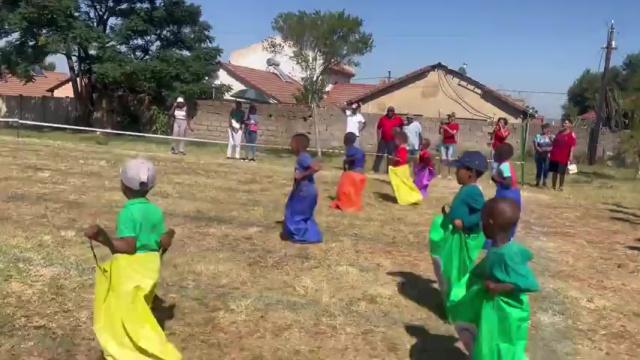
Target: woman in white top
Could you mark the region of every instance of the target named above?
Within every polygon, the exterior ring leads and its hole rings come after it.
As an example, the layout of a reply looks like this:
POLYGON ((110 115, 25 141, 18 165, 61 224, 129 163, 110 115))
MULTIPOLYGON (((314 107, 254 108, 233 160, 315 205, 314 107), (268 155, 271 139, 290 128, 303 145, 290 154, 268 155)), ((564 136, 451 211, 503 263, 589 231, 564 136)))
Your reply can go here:
MULTIPOLYGON (((173 137, 177 137, 186 138, 188 135, 188 131, 194 131, 191 125, 192 120, 189 116, 187 107, 183 97, 178 97, 170 112, 170 116, 173 120, 173 137)), ((171 154, 177 154, 186 155, 185 148, 185 140, 180 140, 173 143, 171 149, 171 154)))

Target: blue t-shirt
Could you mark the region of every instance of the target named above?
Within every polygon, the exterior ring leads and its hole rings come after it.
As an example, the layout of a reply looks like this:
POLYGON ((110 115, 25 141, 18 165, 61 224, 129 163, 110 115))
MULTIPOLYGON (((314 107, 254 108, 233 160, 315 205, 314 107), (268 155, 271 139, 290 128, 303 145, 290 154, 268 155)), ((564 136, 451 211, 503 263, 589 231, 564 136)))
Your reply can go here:
MULTIPOLYGON (((298 155, 295 166, 295 172, 300 173, 308 170, 312 167, 313 159, 307 152, 303 152, 298 155)), ((314 176, 310 175, 300 180, 301 182, 306 181, 313 184, 315 183, 314 176)))
POLYGON ((351 160, 347 162, 347 170, 363 170, 365 165, 365 154, 363 150, 355 146, 346 147, 345 158, 351 160))

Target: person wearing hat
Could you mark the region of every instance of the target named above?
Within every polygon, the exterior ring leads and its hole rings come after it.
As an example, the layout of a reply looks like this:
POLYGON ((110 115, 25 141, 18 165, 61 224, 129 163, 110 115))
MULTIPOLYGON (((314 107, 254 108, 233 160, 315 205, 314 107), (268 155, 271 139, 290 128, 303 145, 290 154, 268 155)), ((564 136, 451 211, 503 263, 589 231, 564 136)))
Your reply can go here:
POLYGON ((404 123, 401 117, 397 115, 393 106, 389 106, 385 115, 380 118, 377 125, 378 141, 376 156, 373 166, 373 171, 379 173, 383 157, 386 155, 387 159, 387 165, 384 170, 388 170, 389 162, 389 156, 393 156, 395 152, 395 132, 402 129, 404 123))
POLYGON ((356 140, 354 146, 359 148, 360 144, 359 140, 361 131, 365 130, 366 124, 366 120, 360 112, 361 106, 359 103, 352 103, 345 111, 347 118, 346 134, 351 133, 356 134, 356 140))
POLYGON ((117 217, 115 238, 111 236, 99 225, 90 226, 85 232, 86 237, 109 248, 113 255, 110 260, 102 264, 97 264, 94 309, 94 330, 105 357, 119 359, 142 358, 149 354, 162 359, 181 359, 180 353, 166 338, 164 333, 152 313, 149 302, 153 297, 160 273, 161 257, 171 246, 175 233, 174 229, 166 229, 163 211, 146 197, 156 183, 156 171, 154 165, 146 159, 137 158, 126 161, 120 172, 121 190, 127 200, 117 217))
POLYGON ((461 187, 453 199, 449 208, 445 204, 442 208, 442 215, 436 216, 431 224, 429 236, 430 248, 434 269, 443 298, 446 309, 465 293, 465 287, 464 280, 470 271, 482 249, 485 240, 482 232, 481 219, 482 209, 485 202, 484 196, 477 182, 488 169, 488 160, 480 151, 466 151, 457 159, 451 162, 450 166, 456 168, 456 178, 461 187))
MULTIPOLYGON (((194 131, 191 124, 192 119, 189 116, 187 107, 183 97, 178 97, 170 112, 170 116, 173 120, 173 130, 172 137, 186 138, 188 135, 188 130, 192 132, 194 131)), ((171 153, 175 155, 176 154, 186 155, 185 148, 185 140, 180 140, 173 143, 171 149, 171 153)))

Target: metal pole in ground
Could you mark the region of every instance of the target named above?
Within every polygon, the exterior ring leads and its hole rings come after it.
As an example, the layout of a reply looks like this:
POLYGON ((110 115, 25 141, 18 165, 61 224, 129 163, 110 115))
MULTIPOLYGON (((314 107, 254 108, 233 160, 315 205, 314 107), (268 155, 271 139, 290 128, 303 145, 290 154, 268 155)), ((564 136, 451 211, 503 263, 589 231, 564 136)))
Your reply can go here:
POLYGON ((520 133, 521 133, 520 145, 521 171, 520 180, 523 184, 525 181, 525 171, 526 149, 526 144, 528 132, 529 123, 528 116, 524 119, 521 124, 521 129, 520 133))

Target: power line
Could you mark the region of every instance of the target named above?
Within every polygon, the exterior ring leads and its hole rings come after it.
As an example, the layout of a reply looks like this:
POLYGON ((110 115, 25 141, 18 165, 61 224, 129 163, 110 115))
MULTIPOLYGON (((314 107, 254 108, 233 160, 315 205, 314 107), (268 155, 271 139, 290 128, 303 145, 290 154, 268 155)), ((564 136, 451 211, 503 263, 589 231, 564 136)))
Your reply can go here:
POLYGON ((498 91, 514 93, 522 93, 543 94, 562 95, 566 96, 568 94, 565 92, 543 91, 533 90, 528 90, 508 89, 495 89, 498 91))

